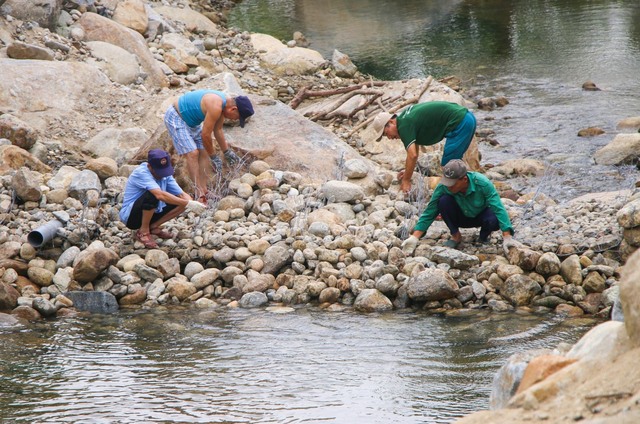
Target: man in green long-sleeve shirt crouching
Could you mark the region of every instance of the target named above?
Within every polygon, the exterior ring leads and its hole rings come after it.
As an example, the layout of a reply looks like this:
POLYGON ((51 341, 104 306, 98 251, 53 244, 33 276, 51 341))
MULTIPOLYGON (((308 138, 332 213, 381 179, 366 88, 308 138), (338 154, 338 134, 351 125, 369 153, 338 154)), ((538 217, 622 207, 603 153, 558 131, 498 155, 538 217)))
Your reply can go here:
POLYGON ((418 243, 419 238, 423 236, 439 213, 451 233, 451 239, 445 242, 445 246, 454 248, 458 246, 462 239, 459 228, 467 228, 480 227, 479 242, 484 243, 488 242, 491 232, 501 229, 505 241, 509 240, 514 232, 508 215, 495 187, 488 178, 478 172, 468 172, 466 164, 462 160, 456 159, 448 162, 443 168, 443 177, 434 191, 428 204, 417 223, 411 236, 403 242, 402 247, 405 252, 412 253, 418 243))

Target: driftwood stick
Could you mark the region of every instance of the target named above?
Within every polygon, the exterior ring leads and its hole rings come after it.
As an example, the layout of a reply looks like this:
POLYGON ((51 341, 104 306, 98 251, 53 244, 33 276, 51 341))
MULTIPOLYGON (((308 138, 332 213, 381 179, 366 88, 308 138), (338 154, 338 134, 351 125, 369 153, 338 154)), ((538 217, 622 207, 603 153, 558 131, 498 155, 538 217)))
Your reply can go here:
POLYGON ((338 94, 342 94, 372 86, 384 86, 387 82, 378 81, 365 83, 331 90, 323 90, 309 91, 308 86, 303 87, 290 102, 289 105, 292 109, 296 109, 303 100, 310 97, 326 97, 338 94))
POLYGON ((372 98, 368 100, 368 101, 357 107, 348 115, 349 118, 353 117, 357 112, 366 108, 373 103, 374 100, 379 100, 381 93, 379 94, 375 93, 372 98))
MULTIPOLYGON (((320 113, 320 112, 313 116, 312 120, 317 119, 329 119, 339 115, 335 112, 350 99, 356 95, 373 96, 379 96, 383 94, 383 92, 375 90, 366 89, 362 89, 345 93, 341 96, 333 103, 335 106, 332 110, 328 112, 320 113)), ((367 101, 368 104, 371 101, 367 101)))
POLYGON ((307 86, 302 87, 290 102, 289 104, 292 109, 296 109, 302 101, 306 98, 306 94, 311 86, 307 84, 307 86))
POLYGON ((430 85, 433 79, 430 75, 426 81, 419 94, 389 109, 389 112, 392 113, 410 104, 412 104, 418 102, 420 98, 426 91, 430 85))
MULTIPOLYGON (((428 89, 434 79, 430 75, 425 82, 423 86, 418 95, 411 98, 387 110, 389 113, 393 113, 398 110, 407 105, 417 102, 424 93, 428 89)), ((374 120, 376 115, 372 115, 349 132, 347 136, 351 136, 362 128, 366 126, 372 121, 374 120)))

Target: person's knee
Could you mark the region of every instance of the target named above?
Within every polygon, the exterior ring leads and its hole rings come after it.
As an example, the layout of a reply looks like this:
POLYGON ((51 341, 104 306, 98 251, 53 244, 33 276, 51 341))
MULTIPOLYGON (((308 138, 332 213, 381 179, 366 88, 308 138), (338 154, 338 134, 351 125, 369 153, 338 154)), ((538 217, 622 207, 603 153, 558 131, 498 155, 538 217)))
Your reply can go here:
POLYGON ((159 203, 158 199, 150 192, 148 191, 143 195, 142 208, 144 210, 151 210, 157 208, 157 207, 159 203))
POLYGON ((499 223, 497 217, 494 215, 490 215, 484 218, 483 221, 483 227, 486 227, 487 229, 496 230, 499 228, 499 223))
POLYGON ((187 161, 192 161, 197 162, 199 157, 199 150, 197 149, 195 149, 191 151, 186 153, 183 155, 187 161))
POLYGON ((446 195, 442 195, 438 201, 438 208, 440 212, 447 210, 454 206, 455 200, 452 196, 446 195))

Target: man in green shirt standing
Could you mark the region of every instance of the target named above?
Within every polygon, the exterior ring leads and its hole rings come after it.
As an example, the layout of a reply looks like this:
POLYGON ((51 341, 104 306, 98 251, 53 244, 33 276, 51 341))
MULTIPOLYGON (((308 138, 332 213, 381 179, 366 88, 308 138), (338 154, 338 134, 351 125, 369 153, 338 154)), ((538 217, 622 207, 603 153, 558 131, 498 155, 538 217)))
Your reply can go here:
POLYGON ((411 236, 401 244, 404 252, 412 253, 418 243, 419 238, 424 235, 439 213, 451 233, 451 239, 445 242, 445 246, 455 248, 461 243, 462 237, 459 228, 465 228, 480 227, 479 242, 484 243, 488 242, 490 234, 498 229, 502 230, 505 245, 510 240, 513 233, 513 229, 507 212, 494 186, 489 179, 480 173, 467 171, 466 164, 461 160, 455 159, 448 162, 443 168, 443 177, 435 189, 427 206, 418 221, 411 236))
POLYGON ((461 159, 472 141, 476 128, 476 120, 473 114, 466 108, 455 103, 440 101, 432 101, 406 107, 398 116, 383 111, 373 120, 373 127, 378 141, 384 135, 391 139, 401 139, 407 152, 404 170, 399 172, 397 177, 400 182, 401 190, 406 193, 411 189, 411 178, 418 159, 418 146, 426 146, 435 144, 446 138, 441 164, 446 165, 451 159, 461 159))

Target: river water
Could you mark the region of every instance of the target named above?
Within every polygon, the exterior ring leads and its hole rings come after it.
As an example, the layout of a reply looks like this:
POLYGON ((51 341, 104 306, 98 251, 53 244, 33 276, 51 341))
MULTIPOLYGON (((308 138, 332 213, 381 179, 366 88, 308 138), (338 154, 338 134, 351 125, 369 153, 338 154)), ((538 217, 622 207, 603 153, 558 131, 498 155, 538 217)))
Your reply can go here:
POLYGON ((290 40, 294 31, 302 31, 313 47, 329 60, 334 48, 348 54, 361 71, 385 80, 432 76, 437 78, 452 75, 460 77, 474 99, 502 95, 509 99, 510 105, 492 112, 478 112, 478 129, 494 129, 499 146, 480 145, 484 164, 497 164, 511 158, 531 158, 541 160, 546 166, 545 177, 513 181, 514 187, 524 192, 537 191, 562 202, 589 192, 618 190, 632 187, 637 177, 635 166, 614 167, 594 165, 593 156, 596 151, 610 142, 617 133, 616 126, 621 119, 640 115, 640 2, 633 0, 327 0, 244 0, 233 9, 228 19, 231 25, 254 32, 264 32, 283 40, 290 40), (607 134, 591 138, 577 137, 578 130, 593 126, 602 128, 607 134), (601 91, 587 92, 580 88, 588 80, 594 81, 601 91))
POLYGON ((557 319, 521 314, 493 314, 480 310, 456 317, 432 316, 417 312, 362 315, 352 312, 330 312, 311 307, 284 314, 261 310, 223 309, 204 311, 176 308, 71 318, 37 324, 33 329, 0 326, 0 415, 5 423, 342 423, 357 424, 422 423, 445 423, 474 410, 487 409, 493 374, 510 354, 534 348, 553 348, 562 342, 573 343, 595 322, 588 319, 557 319))
MULTIPOLYGON (((350 311, 334 313, 307 306, 284 315, 264 310, 219 309, 211 311, 178 308, 120 312, 112 315, 68 318, 16 327, 0 325, 0 420, 9 423, 365 423, 446 423, 472 411, 487 408, 494 373, 512 353, 576 342, 595 322, 591 320, 475 311, 456 316, 434 316, 417 312, 363 315, 350 311)), ((327 58, 335 47, 351 56, 360 69, 382 79, 458 75, 481 96, 506 95, 512 104, 493 112, 479 112, 479 127, 494 128, 500 147, 481 146, 484 162, 497 163, 510 157, 533 157, 549 165, 548 177, 521 182, 523 190, 537 188, 561 200, 590 191, 626 189, 634 181, 634 168, 594 167, 592 153, 612 139, 618 119, 639 115, 640 3, 636 1, 578 0, 488 0, 482 1, 374 0, 244 0, 230 15, 231 24, 246 30, 269 33, 287 41, 295 30, 301 30, 327 58), (600 125, 608 134, 591 139, 577 138, 578 129, 600 125), (591 79, 604 90, 597 92, 581 91, 582 82, 591 79)))

